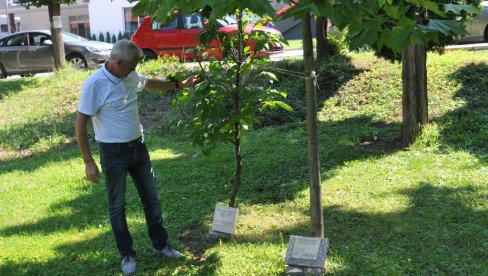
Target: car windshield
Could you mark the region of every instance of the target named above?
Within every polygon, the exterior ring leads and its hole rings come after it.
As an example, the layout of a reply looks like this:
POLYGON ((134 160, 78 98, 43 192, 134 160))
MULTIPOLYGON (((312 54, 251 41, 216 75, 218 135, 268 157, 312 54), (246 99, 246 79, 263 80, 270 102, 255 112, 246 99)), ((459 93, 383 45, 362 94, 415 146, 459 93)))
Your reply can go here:
POLYGON ((63 32, 63 38, 64 42, 72 42, 87 41, 87 39, 77 35, 67 32, 63 32))
POLYGON ((218 24, 222 25, 223 26, 232 25, 236 25, 237 23, 237 22, 234 17, 230 16, 226 16, 222 19, 217 19, 218 24))

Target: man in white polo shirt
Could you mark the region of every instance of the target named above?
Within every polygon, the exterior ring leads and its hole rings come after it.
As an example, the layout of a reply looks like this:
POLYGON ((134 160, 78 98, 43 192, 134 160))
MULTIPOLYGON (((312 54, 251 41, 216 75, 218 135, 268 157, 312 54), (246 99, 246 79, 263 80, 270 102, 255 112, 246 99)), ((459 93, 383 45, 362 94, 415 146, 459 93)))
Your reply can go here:
POLYGON ((100 143, 100 158, 107 188, 110 220, 117 247, 122 257, 122 269, 125 274, 132 274, 136 271, 135 252, 133 248, 133 241, 128 229, 125 211, 125 202, 126 179, 127 173, 131 176, 143 204, 149 236, 153 247, 153 252, 167 257, 182 258, 183 254, 168 246, 168 235, 162 224, 162 212, 158 197, 154 174, 148 152, 142 136, 143 132, 139 118, 137 102, 137 93, 144 90, 148 92, 156 91, 161 92, 172 90, 181 87, 190 87, 198 80, 195 76, 180 82, 167 81, 158 79, 149 79, 136 72, 136 67, 143 57, 143 53, 133 42, 126 40, 121 40, 114 45, 109 60, 101 69, 94 73, 84 82, 79 103, 76 121, 76 135, 85 166, 85 173, 88 179, 94 182, 98 182, 100 177, 99 169, 92 156, 89 145, 87 134, 87 123, 92 117, 95 139, 100 143))

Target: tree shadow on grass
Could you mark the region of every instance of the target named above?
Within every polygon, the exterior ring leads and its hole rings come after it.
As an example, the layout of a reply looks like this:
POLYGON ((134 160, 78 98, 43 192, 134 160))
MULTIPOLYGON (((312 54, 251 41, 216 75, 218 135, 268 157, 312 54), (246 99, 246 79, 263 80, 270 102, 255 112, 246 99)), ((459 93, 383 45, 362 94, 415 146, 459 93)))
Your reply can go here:
MULTIPOLYGON (((34 221, 8 226, 0 230, 0 235, 6 240, 20 238, 27 241, 31 240, 30 245, 33 250, 38 250, 34 244, 40 242, 38 237, 48 237, 58 235, 67 241, 51 249, 55 253, 53 258, 39 257, 40 261, 35 261, 37 257, 29 257, 23 260, 4 258, 0 264, 0 275, 34 274, 39 275, 92 275, 95 270, 98 275, 112 275, 120 273, 120 257, 116 251, 107 212, 106 193, 103 185, 89 185, 80 188, 79 197, 54 203, 47 207, 48 216, 34 221)), ((219 264, 218 257, 214 254, 203 256, 209 244, 201 243, 198 249, 189 246, 189 256, 184 260, 172 260, 153 255, 144 221, 142 207, 136 191, 129 180, 126 196, 129 228, 134 239, 134 247, 138 255, 138 272, 151 274, 165 275, 191 268, 193 272, 197 271, 203 275, 212 275, 219 264)), ((178 248, 179 238, 185 243, 188 233, 177 234, 179 230, 171 222, 180 218, 171 218, 172 214, 182 215, 172 207, 168 207, 169 211, 165 210, 165 219, 164 224, 170 235, 170 242, 178 248)), ((38 255, 27 253, 19 253, 27 256, 38 255)), ((47 253, 52 251, 44 248, 47 253)))
MULTIPOLYGON (((429 183, 420 183, 414 188, 403 189, 379 196, 378 201, 396 194, 408 197, 410 203, 406 209, 387 213, 366 212, 349 209, 345 206, 331 206, 324 208, 325 236, 330 239, 329 259, 334 262, 334 266, 329 272, 333 275, 363 275, 367 274, 378 275, 402 275, 406 274, 425 275, 484 275, 488 269, 488 233, 486 227, 488 223, 488 210, 477 207, 485 205, 488 199, 485 192, 478 184, 472 184, 457 188, 444 187, 429 183)), ((279 227, 261 235, 241 235, 237 237, 236 243, 250 243, 259 244, 265 242, 280 243, 283 239, 288 242, 288 235, 311 236, 310 225, 301 223, 290 227, 279 227)))
POLYGON ((459 89, 454 96, 463 100, 467 103, 462 107, 450 112, 443 116, 434 120, 434 122, 438 122, 442 126, 441 141, 444 145, 457 150, 464 150, 479 157, 486 162, 488 159, 488 80, 485 76, 488 76, 488 65, 483 63, 470 64, 460 69, 450 76, 452 78, 461 84, 459 89))
POLYGON ((54 119, 46 119, 35 122, 30 122, 21 124, 5 125, 0 129, 0 165, 1 163, 0 172, 5 173, 18 170, 25 171, 32 171, 46 164, 54 161, 76 158, 79 154, 74 136, 74 123, 75 119, 74 114, 68 114, 54 119), (34 147, 43 147, 38 144, 44 142, 48 144, 52 143, 51 148, 46 150, 38 149, 34 149, 34 147), (64 141, 56 141, 59 139, 64 139, 64 141))
MULTIPOLYGON (((277 90, 285 92, 288 96, 283 101, 293 108, 292 112, 281 109, 270 110, 265 113, 256 115, 264 126, 283 124, 300 121, 305 121, 306 117, 306 108, 305 83, 303 76, 304 68, 303 60, 285 59, 285 60, 273 62, 273 67, 266 68, 276 75, 280 81, 275 84, 277 90)), ((342 55, 335 55, 330 57, 322 63, 317 65, 317 80, 316 84, 317 88, 316 92, 317 102, 321 104, 331 97, 337 94, 341 86, 366 70, 357 67, 353 65, 349 57, 342 55)))
MULTIPOLYGON (((121 259, 114 249, 112 234, 109 230, 105 232, 94 237, 86 238, 81 241, 67 242, 60 245, 54 248, 54 256, 50 258, 41 257, 42 261, 35 261, 36 258, 32 258, 20 260, 3 259, 0 266, 0 275, 122 275, 120 266, 121 259)), ((183 274, 187 268, 192 268, 193 275, 214 275, 219 262, 217 254, 212 254, 204 259, 198 259, 187 258, 180 260, 161 257, 153 254, 149 246, 145 247, 136 247, 137 255, 136 259, 137 263, 137 273, 140 275, 172 275, 176 270, 183 274)))
MULTIPOLYGON (((306 127, 303 123, 290 128, 286 126, 269 129, 265 132, 255 133, 244 142, 242 148, 244 165, 241 189, 239 193, 239 201, 251 204, 276 203, 294 199, 300 191, 308 187, 307 138, 306 127)), ((334 169, 349 161, 373 158, 380 158, 387 154, 391 154, 400 149, 397 142, 401 127, 397 124, 390 124, 374 121, 371 117, 359 116, 336 122, 323 122, 318 124, 318 134, 322 180, 332 177, 334 169)))
POLYGON ((24 86, 31 86, 39 83, 41 81, 37 78, 22 78, 18 79, 14 79, 6 81, 2 80, 0 80, 0 100, 13 93, 16 93, 21 92, 24 86))

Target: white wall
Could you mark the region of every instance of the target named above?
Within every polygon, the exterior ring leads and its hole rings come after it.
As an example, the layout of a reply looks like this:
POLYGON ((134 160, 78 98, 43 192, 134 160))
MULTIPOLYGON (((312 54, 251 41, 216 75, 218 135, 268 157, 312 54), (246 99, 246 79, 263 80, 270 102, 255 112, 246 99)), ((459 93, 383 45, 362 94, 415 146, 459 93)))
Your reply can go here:
POLYGON ((96 35, 97 39, 100 32, 104 35, 108 32, 112 35, 113 34, 118 35, 119 31, 123 34, 125 30, 124 22, 124 18, 123 7, 133 7, 136 3, 131 4, 125 0, 115 0, 111 1, 105 0, 103 1, 97 0, 95 1, 90 1, 89 6, 89 17, 90 23, 91 33, 96 35))

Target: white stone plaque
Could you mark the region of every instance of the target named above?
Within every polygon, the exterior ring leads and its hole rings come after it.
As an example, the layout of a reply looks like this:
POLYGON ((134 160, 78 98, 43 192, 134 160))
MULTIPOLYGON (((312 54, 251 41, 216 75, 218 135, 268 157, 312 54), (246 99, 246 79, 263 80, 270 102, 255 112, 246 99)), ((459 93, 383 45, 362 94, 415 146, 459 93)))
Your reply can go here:
POLYGON ((290 238, 286 255, 285 259, 285 263, 290 265, 294 265, 310 267, 315 267, 324 268, 326 255, 328 249, 329 241, 328 239, 319 238, 313 237, 307 237, 295 236, 291 235, 290 238))
POLYGON ((62 28, 62 23, 61 16, 53 16, 53 27, 56 28, 62 28))
POLYGON ((221 206, 216 206, 214 214, 212 226, 212 230, 220 232, 227 233, 234 235, 236 230, 237 218, 238 210, 237 208, 221 206))

